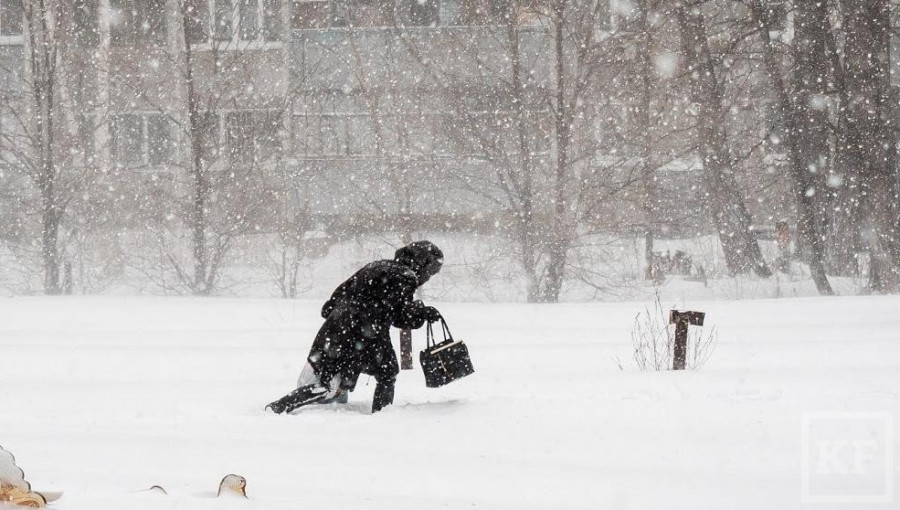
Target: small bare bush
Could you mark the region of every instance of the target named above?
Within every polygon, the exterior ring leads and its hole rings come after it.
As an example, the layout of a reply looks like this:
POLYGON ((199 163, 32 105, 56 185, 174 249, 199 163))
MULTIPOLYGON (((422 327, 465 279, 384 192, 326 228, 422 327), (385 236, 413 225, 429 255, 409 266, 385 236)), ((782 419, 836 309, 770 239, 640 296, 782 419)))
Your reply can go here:
MULTIPOLYGON (((656 371, 672 370, 675 343, 674 326, 669 324, 669 310, 663 308, 659 295, 657 295, 653 305, 636 314, 631 334, 633 343, 633 359, 638 368, 643 371, 651 370, 656 371)), ((715 327, 705 330, 699 327, 691 327, 688 331, 688 337, 686 359, 686 368, 692 370, 700 369, 711 357, 717 342, 717 334, 715 327)))

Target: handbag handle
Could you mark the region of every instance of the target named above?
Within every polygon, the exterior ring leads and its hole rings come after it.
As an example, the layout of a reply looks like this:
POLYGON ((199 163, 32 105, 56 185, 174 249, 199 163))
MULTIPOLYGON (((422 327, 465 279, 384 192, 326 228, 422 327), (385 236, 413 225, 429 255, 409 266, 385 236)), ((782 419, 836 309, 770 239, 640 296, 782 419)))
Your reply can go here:
POLYGON ((444 340, 453 340, 452 334, 451 334, 448 326, 444 318, 442 316, 440 320, 441 323, 444 336, 444 340))
MULTIPOLYGON (((427 322, 426 333, 426 348, 430 348, 436 344, 433 331, 432 322, 427 322)), ((444 341, 451 340, 453 339, 452 335, 446 322, 443 317, 440 320, 444 337, 444 341)))

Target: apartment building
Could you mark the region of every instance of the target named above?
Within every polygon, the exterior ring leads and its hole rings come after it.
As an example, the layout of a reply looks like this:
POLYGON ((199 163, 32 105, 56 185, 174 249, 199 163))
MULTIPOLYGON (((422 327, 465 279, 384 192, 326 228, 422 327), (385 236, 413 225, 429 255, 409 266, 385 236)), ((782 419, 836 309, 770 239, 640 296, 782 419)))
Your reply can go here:
MULTIPOLYGON (((555 141, 552 135, 553 50, 546 5, 521 3, 515 13, 501 0, 74 0, 61 3, 55 38, 59 43, 61 64, 56 79, 60 149, 71 156, 71 164, 123 185, 189 189, 195 152, 210 175, 250 174, 271 176, 267 187, 288 208, 301 208, 321 218, 341 216, 366 228, 386 218, 430 217, 445 226, 476 215, 493 223, 492 214, 507 214, 510 206, 497 172, 522 166, 514 108, 523 106, 527 158, 536 175, 535 188, 549 187, 555 141), (507 15, 517 21, 522 99, 515 105, 507 15)), ((21 0, 0 0, 0 75, 5 96, 0 107, 6 118, 16 117, 15 91, 26 94, 28 70, 28 15, 21 0)), ((611 1, 596 18, 597 37, 628 22, 611 1)), ((583 152, 611 150, 602 133, 586 120, 580 136, 590 146, 583 152)), ((611 159, 600 153, 597 158, 579 156, 577 175, 592 175, 596 159, 611 159)), ((237 188, 249 189, 250 181, 238 181, 237 188)))
MULTIPOLYGON (((313 207, 325 214, 360 209, 360 213, 472 209, 471 196, 452 205, 427 190, 447 189, 439 177, 447 172, 469 171, 489 158, 458 137, 462 123, 478 118, 486 130, 496 127, 496 113, 508 108, 508 91, 501 84, 509 73, 503 46, 504 32, 497 24, 504 14, 505 3, 494 0, 365 0, 74 0, 57 9, 53 36, 60 50, 60 70, 54 77, 63 126, 77 165, 102 171, 178 179, 182 168, 190 163, 192 134, 200 125, 202 158, 211 171, 240 166, 256 166, 291 176, 296 200, 314 201, 313 207), (191 110, 202 117, 191 122, 191 110)), ((4 90, 24 93, 22 77, 28 77, 28 13, 20 0, 0 0, 0 61, 4 90)), ((543 31, 540 9, 521 9, 524 54, 542 51, 540 38, 528 34, 543 31)), ((547 69, 531 74, 541 81, 549 76, 547 69)), ((6 112, 17 104, 9 91, 6 112)))

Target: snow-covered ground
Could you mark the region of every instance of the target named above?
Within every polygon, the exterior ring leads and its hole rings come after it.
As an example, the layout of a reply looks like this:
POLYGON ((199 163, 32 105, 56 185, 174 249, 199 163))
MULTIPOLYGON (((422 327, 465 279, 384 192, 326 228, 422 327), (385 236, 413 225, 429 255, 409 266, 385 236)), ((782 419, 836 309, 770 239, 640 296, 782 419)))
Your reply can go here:
MULTIPOLYGON (((35 489, 66 491, 52 507, 62 510, 219 509, 562 509, 735 509, 862 508, 858 502, 835 506, 802 506, 804 465, 810 497, 880 495, 900 478, 884 461, 900 458, 900 441, 890 445, 885 426, 900 440, 900 298, 857 297, 685 303, 690 308, 707 312, 707 327, 716 326, 719 343, 706 366, 695 372, 640 372, 632 366, 630 333, 634 317, 647 303, 533 305, 438 303, 456 335, 469 344, 477 374, 441 389, 426 389, 419 369, 401 373, 395 405, 376 415, 367 413, 374 385, 363 375, 349 405, 308 408, 291 417, 263 414, 262 405, 291 389, 317 326, 319 301, 100 297, 92 298, 10 298, 0 306, 0 444, 14 453, 35 489), (249 501, 208 498, 227 472, 247 476, 249 501), (169 489, 169 497, 140 492, 156 483, 169 489)), ((417 352, 425 341, 417 331, 414 341, 417 352)))

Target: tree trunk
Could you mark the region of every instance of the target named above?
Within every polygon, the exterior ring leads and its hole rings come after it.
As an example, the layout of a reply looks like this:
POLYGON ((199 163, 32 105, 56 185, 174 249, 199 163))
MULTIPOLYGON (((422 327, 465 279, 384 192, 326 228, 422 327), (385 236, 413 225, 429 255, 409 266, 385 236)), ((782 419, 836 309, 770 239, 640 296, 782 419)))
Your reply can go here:
POLYGON ((844 76, 847 96, 851 99, 846 112, 846 150, 850 176, 856 178, 858 195, 849 199, 857 202, 862 219, 863 233, 870 255, 869 289, 876 292, 896 292, 900 283, 900 273, 891 256, 900 239, 892 213, 895 184, 887 149, 891 146, 887 118, 887 100, 889 92, 889 45, 890 29, 889 2, 885 0, 845 0, 843 4, 846 39, 844 50, 844 76))
POLYGON ((38 111, 39 118, 40 156, 41 221, 42 239, 41 250, 44 269, 44 294, 56 295, 61 293, 60 278, 60 268, 58 238, 60 216, 57 203, 56 170, 54 162, 53 111, 53 90, 51 81, 47 76, 41 76, 38 94, 39 98, 38 111))
POLYGON ((52 27, 48 24, 53 22, 48 8, 42 0, 25 5, 26 20, 29 34, 29 57, 32 75, 30 83, 35 115, 35 133, 37 137, 34 148, 37 153, 37 174, 36 179, 40 192, 41 240, 41 254, 44 277, 43 286, 45 294, 55 295, 61 293, 59 249, 58 241, 61 215, 57 186, 57 170, 55 162, 54 127, 55 114, 54 93, 56 54, 56 43, 52 27))
POLYGON ((674 8, 680 29, 681 45, 691 73, 693 101, 699 106, 698 128, 702 153, 704 157, 704 179, 713 218, 724 253, 728 270, 732 273, 745 273, 751 271, 762 277, 768 277, 772 274, 765 261, 751 228, 752 224, 737 183, 726 130, 727 116, 723 106, 715 67, 709 47, 703 15, 694 6, 686 7, 682 5, 674 8))
MULTIPOLYGON (((795 75, 801 75, 796 85, 797 94, 796 101, 791 102, 788 91, 781 74, 781 65, 770 36, 770 25, 765 6, 757 1, 752 6, 756 18, 760 25, 764 46, 764 60, 778 103, 785 128, 785 141, 788 149, 790 174, 798 215, 798 231, 801 242, 809 251, 809 264, 812 277, 819 293, 823 295, 834 295, 827 277, 824 264, 824 243, 816 222, 814 192, 822 186, 817 186, 813 178, 827 147, 817 135, 822 135, 823 119, 811 117, 814 109, 810 107, 811 96, 808 92, 808 83, 816 80, 807 69, 809 60, 805 58, 805 48, 795 49, 795 75), (805 68, 803 72, 796 71, 799 66, 805 68)), ((812 35, 804 33, 810 20, 798 14, 800 21, 795 17, 796 34, 795 45, 811 46, 815 40, 812 35)), ((805 14, 805 8, 797 11, 805 14)))
POLYGON ((653 260, 654 238, 654 229, 656 225, 657 207, 657 193, 655 175, 655 166, 651 160, 653 153, 653 140, 650 134, 651 124, 651 105, 654 70, 651 56, 653 40, 649 18, 650 6, 648 0, 641 0, 639 4, 638 27, 640 38, 637 42, 637 64, 639 69, 641 81, 641 96, 638 108, 638 119, 640 126, 640 133, 643 138, 641 144, 641 178, 643 195, 642 204, 644 215, 645 261, 645 280, 654 280, 660 276, 655 274, 653 260))
POLYGON ((840 185, 834 193, 834 205, 829 211, 829 229, 826 233, 829 273, 841 276, 857 276, 859 272, 857 254, 861 249, 861 222, 859 186, 859 176, 856 172, 857 165, 852 163, 848 127, 850 114, 850 103, 843 65, 835 36, 836 28, 832 26, 829 17, 825 35, 827 56, 830 70, 834 73, 834 86, 839 98, 837 127, 834 131, 835 142, 834 161, 836 182, 840 185))
POLYGON ((186 104, 188 112, 189 132, 191 148, 191 159, 189 168, 193 194, 191 203, 190 226, 192 234, 192 250, 194 266, 192 292, 196 295, 209 295, 212 288, 208 279, 209 265, 209 257, 206 244, 207 216, 206 211, 209 192, 209 183, 203 165, 202 142, 202 121, 195 90, 192 45, 187 30, 190 22, 188 9, 184 7, 183 12, 182 26, 185 48, 185 68, 186 104))
POLYGON ((571 117, 571 109, 566 100, 566 85, 564 41, 565 32, 564 28, 566 0, 555 0, 553 7, 555 76, 556 80, 555 115, 554 114, 556 148, 555 152, 553 232, 548 252, 547 278, 540 300, 544 302, 558 302, 564 280, 566 260, 570 242, 566 219, 567 199, 565 193, 565 181, 568 170, 568 151, 570 139, 571 117))
POLYGON ((794 7, 794 37, 791 49, 793 59, 792 88, 787 91, 791 96, 796 119, 794 135, 797 141, 800 160, 800 171, 804 172, 808 180, 808 190, 812 192, 811 200, 813 228, 818 235, 819 247, 811 246, 809 241, 801 239, 801 250, 810 253, 821 248, 824 265, 828 266, 828 239, 832 226, 833 211, 836 205, 838 176, 831 154, 828 104, 825 100, 834 70, 830 68, 828 53, 829 8, 827 2, 798 2, 794 7))
MULTIPOLYGON (((526 294, 528 302, 535 302, 539 300, 539 279, 537 273, 536 240, 536 230, 534 208, 533 164, 527 134, 528 129, 524 90, 521 72, 521 61, 519 47, 519 30, 518 21, 514 15, 506 16, 507 42, 509 55, 513 98, 513 112, 517 138, 518 164, 521 177, 516 217, 517 234, 523 266, 526 278, 526 294)), ((512 2, 511 12, 516 12, 517 3, 512 2)))

